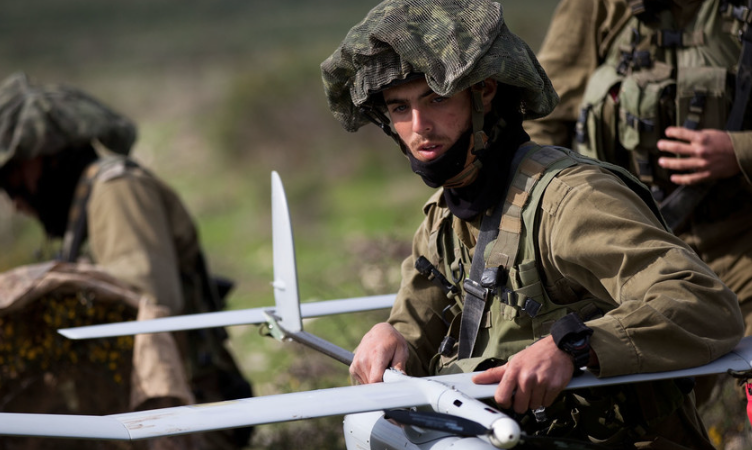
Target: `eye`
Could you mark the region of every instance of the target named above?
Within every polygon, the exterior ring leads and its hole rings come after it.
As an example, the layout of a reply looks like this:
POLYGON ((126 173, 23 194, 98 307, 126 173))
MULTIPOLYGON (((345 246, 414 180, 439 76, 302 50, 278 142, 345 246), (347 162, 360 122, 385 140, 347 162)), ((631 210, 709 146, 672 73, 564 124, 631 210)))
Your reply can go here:
POLYGON ((389 110, 391 114, 399 113, 403 112, 407 110, 407 106, 402 104, 397 104, 399 105, 393 105, 389 110))

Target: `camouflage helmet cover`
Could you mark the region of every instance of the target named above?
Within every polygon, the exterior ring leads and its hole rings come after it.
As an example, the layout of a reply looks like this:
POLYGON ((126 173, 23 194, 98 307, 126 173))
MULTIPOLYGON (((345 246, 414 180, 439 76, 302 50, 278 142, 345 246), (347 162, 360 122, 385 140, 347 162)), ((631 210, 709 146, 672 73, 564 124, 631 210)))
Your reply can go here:
POLYGON ((500 4, 486 0, 386 0, 371 10, 364 20, 352 28, 336 51, 321 64, 323 82, 330 109, 337 120, 349 131, 354 131, 370 121, 360 110, 370 97, 391 83, 405 79, 415 73, 423 73, 429 87, 439 95, 450 96, 488 78, 520 88, 522 93, 523 110, 526 119, 546 116, 559 101, 550 81, 527 44, 509 30, 504 21, 500 4))
POLYGON ((127 154, 136 138, 136 129, 134 124, 127 118, 115 112, 89 95, 77 89, 60 85, 32 85, 25 74, 17 73, 7 78, 0 86, 0 167, 4 166, 12 159, 30 159, 40 155, 56 154, 65 148, 91 142, 94 138, 111 151, 122 154, 127 154))

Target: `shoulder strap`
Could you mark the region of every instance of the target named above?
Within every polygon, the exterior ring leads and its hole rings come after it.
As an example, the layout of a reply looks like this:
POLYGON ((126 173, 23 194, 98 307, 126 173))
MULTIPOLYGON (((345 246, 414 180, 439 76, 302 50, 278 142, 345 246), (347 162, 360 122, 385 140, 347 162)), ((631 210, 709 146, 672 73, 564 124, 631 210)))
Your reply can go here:
POLYGON ((509 178, 511 182, 507 189, 507 194, 500 204, 495 207, 491 216, 484 215, 481 221, 481 229, 475 249, 470 272, 463 284, 465 292, 463 310, 460 325, 458 359, 471 358, 480 324, 488 298, 496 284, 500 267, 506 272, 516 256, 522 227, 522 212, 531 191, 548 167, 566 158, 565 154, 550 147, 541 147, 536 144, 518 149, 512 162, 509 178), (495 239, 491 252, 492 258, 486 258, 486 246, 495 239), (487 269, 491 269, 493 273, 487 273, 487 269))
POLYGON ((458 358, 460 359, 469 358, 472 354, 478 331, 488 297, 488 291, 480 285, 480 281, 484 267, 483 258, 485 248, 496 236, 498 232, 498 225, 501 219, 502 209, 499 204, 490 216, 484 215, 481 220, 481 227, 474 253, 469 275, 464 282, 465 293, 463 311, 460 324, 458 358))
POLYGON ((74 263, 79 256, 81 247, 88 235, 87 210, 88 203, 94 181, 101 175, 105 173, 117 163, 121 163, 136 166, 135 162, 120 156, 113 156, 99 159, 86 168, 78 182, 69 213, 67 227, 63 239, 62 246, 58 260, 74 263))
POLYGON ((87 218, 86 209, 91 190, 91 186, 93 181, 96 177, 100 170, 100 166, 97 161, 86 168, 78 183, 68 217, 68 224, 64 236, 59 259, 66 262, 74 262, 78 257, 80 252, 80 248, 87 235, 87 218))

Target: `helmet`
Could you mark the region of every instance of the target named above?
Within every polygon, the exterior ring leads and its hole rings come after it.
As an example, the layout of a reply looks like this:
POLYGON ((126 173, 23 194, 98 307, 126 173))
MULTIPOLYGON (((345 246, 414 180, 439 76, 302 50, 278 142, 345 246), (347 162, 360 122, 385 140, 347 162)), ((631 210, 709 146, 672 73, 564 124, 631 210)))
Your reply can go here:
POLYGON ((59 85, 35 85, 30 83, 28 77, 22 73, 17 73, 6 79, 0 86, 0 167, 5 166, 11 159, 30 159, 39 155, 51 155, 70 147, 78 147, 96 140, 108 149, 116 153, 127 154, 136 138, 136 129, 134 124, 127 118, 113 111, 92 97, 79 90, 59 85))
POLYGON ((355 131, 373 120, 371 111, 374 107, 384 114, 383 106, 369 100, 371 96, 389 86, 423 73, 429 87, 440 96, 450 96, 489 78, 517 88, 521 91, 521 110, 525 119, 539 118, 550 113, 558 102, 558 98, 547 76, 527 44, 511 32, 504 22, 501 5, 487 0, 386 0, 371 10, 364 20, 352 28, 336 51, 321 64, 322 76, 330 110, 347 131, 355 131))

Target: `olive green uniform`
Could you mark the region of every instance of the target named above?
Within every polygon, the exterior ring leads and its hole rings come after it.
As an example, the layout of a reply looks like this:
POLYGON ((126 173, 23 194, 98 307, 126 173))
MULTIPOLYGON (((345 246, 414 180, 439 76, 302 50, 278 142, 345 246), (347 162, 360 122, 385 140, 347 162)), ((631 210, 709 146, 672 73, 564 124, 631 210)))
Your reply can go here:
MULTIPOLYGON (((562 0, 555 13, 538 57, 562 100, 553 112, 546 117, 525 123, 526 129, 533 140, 542 144, 571 146, 574 136, 576 123, 589 77, 603 61, 618 31, 632 15, 626 1, 614 0, 562 0)), ((718 182, 694 211, 688 225, 676 231, 702 258, 737 295, 747 324, 746 335, 752 334, 752 226, 752 202, 752 131, 729 132, 742 173, 729 179, 718 182)), ((686 24, 702 2, 675 2, 675 15, 686 24)))
MULTIPOLYGON (((150 303, 167 309, 162 315, 194 314, 211 310, 207 299, 213 291, 205 268, 195 224, 181 201, 173 190, 149 172, 126 158, 110 156, 93 165, 100 168, 91 180, 90 192, 85 205, 87 232, 88 254, 100 268, 134 287, 147 298, 150 303)), ((225 337, 214 330, 198 330, 175 335, 182 349, 191 387, 197 402, 210 402, 251 396, 252 392, 223 343, 225 337)), ((210 449, 238 448, 248 441, 250 428, 209 433, 205 437, 210 449)), ((79 192, 85 192, 86 178, 85 174, 79 183, 79 192)), ((147 386, 159 392, 160 386, 147 386)), ((158 383, 157 379, 144 381, 158 383)), ((69 228, 76 223, 72 220, 69 228)))
POLYGON ((187 297, 201 297, 201 275, 197 270, 200 251, 196 229, 192 219, 175 193, 162 182, 142 169, 120 164, 107 170, 94 180, 87 209, 89 251, 94 261, 107 271, 137 288, 157 304, 169 307, 172 315, 186 313, 187 297))
MULTIPOLYGON (((704 364, 729 351, 737 342, 743 327, 735 297, 687 245, 666 231, 654 214, 638 196, 607 169, 585 165, 565 169, 548 185, 539 203, 537 236, 539 272, 550 300, 561 307, 585 299, 593 299, 612 306, 604 316, 585 322, 594 332, 590 342, 599 360, 599 376, 608 376, 669 370, 704 364)), ((448 330, 445 308, 454 304, 442 291, 414 269, 415 259, 423 255, 439 268, 445 267, 437 251, 437 232, 444 220, 450 220, 452 231, 472 253, 479 233, 479 223, 463 221, 453 217, 446 207, 441 189, 425 205, 426 218, 414 236, 412 254, 402 265, 403 281, 389 321, 407 340, 409 345, 408 374, 427 376, 440 343, 448 330)), ((661 436, 689 448, 705 448, 702 427, 691 400, 687 397, 680 411, 645 436, 646 441, 661 436)), ((542 336, 530 329, 526 338, 501 344, 492 349, 477 347, 473 356, 483 355, 505 360, 542 336)), ((502 314, 506 306, 495 300, 489 308, 491 314, 502 314)), ((489 330, 480 329, 479 342, 489 330)))
MULTIPOLYGON (((414 237, 412 255, 402 263, 403 281, 388 322, 407 340, 409 353, 405 368, 414 377, 459 370, 473 370, 504 362, 550 331, 552 324, 572 310, 595 332, 589 342, 600 360, 599 375, 605 376, 684 368, 705 363, 731 350, 744 332, 736 297, 683 241, 669 233, 646 201, 650 194, 625 171, 550 147, 526 152, 505 194, 498 236, 480 255, 474 255, 480 227, 488 231, 489 225, 457 218, 485 216, 456 204, 448 206, 455 193, 463 202, 486 205, 497 197, 491 190, 504 190, 504 166, 490 156, 493 151, 513 151, 526 138, 518 121, 549 115, 559 98, 528 46, 507 29, 499 3, 487 1, 385 0, 370 11, 366 18, 353 27, 334 53, 320 67, 331 112, 348 132, 373 122, 405 149, 402 136, 393 128, 380 92, 421 75, 433 93, 446 98, 470 88, 472 144, 469 151, 482 161, 478 183, 438 191, 425 206, 426 218, 414 237), (473 335, 458 333, 462 292, 470 290, 469 304, 483 303, 483 312, 464 304, 466 319, 480 317, 480 329, 470 358, 455 357, 473 335), (501 103, 486 111, 479 84, 491 78, 519 96, 499 97, 501 103), (430 280, 413 267, 422 255, 454 285, 449 287, 432 271, 430 280), (534 166, 545 168, 544 172, 527 170, 534 166), (473 274, 467 283, 466 268, 473 274), (491 117, 498 112, 503 120, 491 117)), ((615 449, 639 442, 639 448, 712 448, 694 409, 692 391, 673 382, 639 383, 608 389, 604 399, 619 398, 606 409, 584 402, 566 403, 579 393, 566 393, 545 411, 553 419, 533 430, 555 436, 567 435, 576 440, 608 439, 615 449)), ((530 413, 517 418, 528 433, 530 413)))

